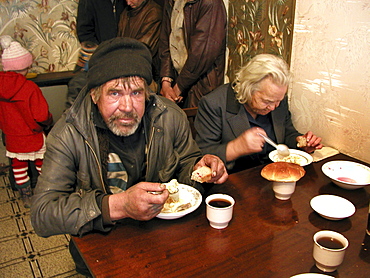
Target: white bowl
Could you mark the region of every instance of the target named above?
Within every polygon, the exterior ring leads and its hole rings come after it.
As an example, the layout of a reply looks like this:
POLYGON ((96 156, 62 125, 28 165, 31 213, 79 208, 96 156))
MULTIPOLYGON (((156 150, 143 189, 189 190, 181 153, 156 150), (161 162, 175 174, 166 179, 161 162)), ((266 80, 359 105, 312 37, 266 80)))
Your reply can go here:
POLYGON ((190 207, 184 210, 183 210, 176 212, 163 212, 163 211, 156 216, 157 218, 169 220, 176 219, 180 218, 196 210, 200 205, 202 201, 202 196, 200 192, 195 188, 188 185, 183 184, 179 184, 178 186, 179 190, 179 205, 190 203, 190 207))
POLYGON ((278 156, 277 150, 275 150, 269 153, 269 157, 273 162, 277 162, 282 161, 295 163, 301 166, 305 166, 310 164, 313 160, 312 156, 306 152, 294 149, 289 149, 290 155, 286 157, 283 158, 278 156))
POLYGON ((339 220, 350 217, 354 214, 356 210, 354 205, 346 199, 339 196, 333 195, 323 194, 325 195, 319 195, 311 199, 310 204, 313 210, 314 210, 323 217, 330 220, 339 220))
POLYGON ((370 184, 370 168, 364 165, 350 161, 346 161, 336 160, 325 163, 322 167, 322 172, 331 179, 333 183, 334 183, 340 187, 345 189, 352 190, 362 188, 370 184))

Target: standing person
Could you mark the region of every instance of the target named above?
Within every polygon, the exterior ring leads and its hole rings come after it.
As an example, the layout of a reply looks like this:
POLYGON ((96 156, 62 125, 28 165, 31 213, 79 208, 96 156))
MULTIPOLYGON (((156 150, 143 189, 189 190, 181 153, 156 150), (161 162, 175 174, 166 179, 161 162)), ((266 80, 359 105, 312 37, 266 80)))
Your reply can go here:
POLYGON ((93 52, 94 52, 98 45, 93 42, 86 41, 81 43, 81 48, 79 52, 78 60, 74 72, 75 74, 68 83, 67 100, 66 98, 65 108, 68 109, 72 105, 81 89, 86 85, 87 81, 88 62, 93 52))
MULTIPOLYGON (((153 0, 126 0, 127 6, 121 14, 120 21, 118 27, 118 35, 116 36, 134 38, 148 46, 152 54, 153 72, 154 81, 159 82, 159 76, 160 62, 158 54, 158 44, 162 19, 162 8, 153 0)), ((152 88, 156 91, 156 86, 152 88)))
POLYGON ((160 74, 162 87, 160 93, 167 98, 179 104, 184 108, 189 107, 197 107, 200 99, 205 95, 224 83, 226 40, 226 26, 227 22, 226 11, 224 4, 222 0, 197 0, 193 1, 181 0, 177 1, 171 0, 165 0, 159 46, 159 52, 161 63, 161 69, 160 74))
POLYGON ((288 65, 283 59, 271 54, 258 54, 239 70, 233 83, 223 85, 203 98, 200 102, 195 122, 197 133, 196 140, 203 153, 218 155, 225 163, 229 172, 234 172, 270 162, 268 155, 274 148, 267 144, 258 133, 269 136, 274 142, 285 144, 291 148, 296 148, 299 140, 304 138, 305 144, 301 149, 309 153, 322 148, 321 138, 316 136, 310 130, 304 136, 296 130, 292 122, 286 94, 291 79, 291 75, 288 65))
MULTIPOLYGON (((31 213, 32 224, 37 234, 46 237, 59 234, 68 234, 81 236, 93 231, 107 232, 112 229, 118 219, 129 218, 145 221, 152 219, 160 212, 168 196, 168 192, 162 184, 176 178, 179 182, 199 187, 200 185, 191 180, 192 171, 207 164, 213 171, 211 183, 223 183, 228 175, 223 163, 218 157, 211 155, 201 156, 201 152, 192 137, 185 113, 175 103, 155 94, 151 94, 148 85, 152 80, 151 53, 145 45, 135 39, 118 37, 100 44, 89 61, 88 82, 71 107, 54 126, 47 139, 47 150, 41 175, 36 186, 31 213), (154 190, 163 194, 150 194, 154 190)), ((76 271, 86 275, 90 275, 72 241, 70 241, 70 252, 76 263, 76 271)))
POLYGON ((118 28, 118 23, 120 19, 120 15, 126 5, 125 0, 79 0, 76 23, 77 25, 77 35, 80 43, 87 41, 99 44, 104 41, 111 39, 117 36, 118 28))
POLYGON ((0 36, 0 41, 3 51, 1 59, 4 71, 0 73, 0 128, 5 136, 6 156, 11 159, 11 166, 15 176, 16 187, 19 191, 26 208, 30 208, 30 199, 32 192, 30 178, 28 174, 28 162, 33 160, 38 172, 42 172, 41 171, 45 149, 45 136, 43 131, 51 125, 53 121, 52 115, 49 111, 48 105, 39 87, 33 82, 26 79, 25 76, 32 65, 33 59, 31 53, 14 40, 9 35, 0 36))
POLYGON ((81 47, 77 63, 74 72, 76 73, 68 83, 68 90, 65 108, 68 109, 73 103, 78 94, 87 81, 88 60, 99 43, 111 39, 117 36, 118 28, 118 23, 120 19, 120 15, 126 6, 126 0, 79 0, 77 15, 77 34, 81 47))

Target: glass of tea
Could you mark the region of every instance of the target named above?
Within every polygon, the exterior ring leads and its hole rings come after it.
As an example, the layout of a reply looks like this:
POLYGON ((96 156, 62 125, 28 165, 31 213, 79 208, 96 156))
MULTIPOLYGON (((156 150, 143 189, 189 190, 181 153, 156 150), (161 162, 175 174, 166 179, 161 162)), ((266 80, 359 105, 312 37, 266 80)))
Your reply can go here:
POLYGON ((333 231, 325 230, 316 232, 312 240, 314 240, 313 255, 317 268, 325 272, 334 272, 343 261, 346 250, 349 244, 348 240, 341 234, 337 232, 333 231))
POLYGON ((218 229, 222 229, 227 227, 229 223, 232 218, 233 212, 233 208, 235 203, 234 199, 230 196, 225 194, 212 194, 206 198, 206 215, 211 227, 218 229))

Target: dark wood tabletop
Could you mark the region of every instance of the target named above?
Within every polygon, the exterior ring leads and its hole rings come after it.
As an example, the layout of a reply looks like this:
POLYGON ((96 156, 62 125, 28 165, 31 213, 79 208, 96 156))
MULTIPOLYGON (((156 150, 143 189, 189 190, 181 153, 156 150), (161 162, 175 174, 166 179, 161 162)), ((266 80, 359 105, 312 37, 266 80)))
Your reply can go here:
POLYGON ((360 161, 340 154, 330 158, 305 166, 306 175, 297 182, 297 187, 290 200, 282 201, 275 199, 270 182, 261 177, 260 172, 263 166, 257 167, 230 175, 228 181, 222 185, 215 185, 206 193, 226 193, 232 196, 236 201, 232 220, 226 229, 218 230, 210 227, 205 215, 205 206, 204 201, 196 211, 177 220, 165 220, 156 218, 146 222, 136 221, 129 219, 123 221, 107 234, 93 233, 80 238, 72 238, 88 266, 95 277, 276 277, 289 277, 302 273, 322 273, 316 267, 312 256, 314 232, 325 229, 337 231, 347 237, 350 243, 343 262, 336 272, 327 274, 334 277, 348 277, 353 278, 370 277, 370 251, 366 251, 362 244, 366 233, 370 192, 368 187, 355 190, 345 190, 335 185, 321 171, 322 164, 331 160, 343 160, 360 161), (311 209, 310 200, 319 194, 334 194, 350 200, 356 206, 356 213, 349 218, 337 221, 326 220, 311 209))

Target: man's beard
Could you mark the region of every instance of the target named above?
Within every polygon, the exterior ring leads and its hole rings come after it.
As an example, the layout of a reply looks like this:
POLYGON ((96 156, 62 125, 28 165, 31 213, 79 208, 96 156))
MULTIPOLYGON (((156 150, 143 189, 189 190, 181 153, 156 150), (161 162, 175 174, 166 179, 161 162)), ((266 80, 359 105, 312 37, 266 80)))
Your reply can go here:
POLYGON ((131 135, 134 134, 138 127, 141 121, 136 113, 132 112, 128 113, 121 113, 118 115, 113 115, 109 117, 107 123, 106 123, 108 127, 115 135, 120 136, 124 136, 126 137, 131 135), (131 124, 127 124, 119 122, 118 121, 118 125, 115 121, 121 118, 134 118, 135 122, 131 124))

